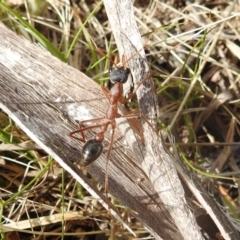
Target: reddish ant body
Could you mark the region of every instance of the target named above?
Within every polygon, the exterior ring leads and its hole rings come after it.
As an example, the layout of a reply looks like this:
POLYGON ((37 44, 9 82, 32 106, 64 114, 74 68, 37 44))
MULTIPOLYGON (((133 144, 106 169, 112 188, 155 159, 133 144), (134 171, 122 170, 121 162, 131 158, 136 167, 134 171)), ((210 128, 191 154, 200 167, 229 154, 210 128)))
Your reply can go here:
POLYGON ((116 126, 116 118, 124 117, 127 118, 136 118, 140 114, 128 115, 121 116, 118 112, 118 103, 122 104, 126 102, 133 97, 139 85, 132 94, 130 94, 127 98, 123 99, 122 94, 122 85, 127 81, 130 71, 130 69, 126 67, 125 57, 123 55, 122 59, 122 63, 116 64, 116 57, 114 63, 114 64, 109 70, 109 74, 111 83, 113 83, 113 87, 109 91, 103 87, 101 87, 104 94, 109 101, 110 104, 106 112, 105 117, 98 118, 86 120, 79 123, 79 129, 75 131, 69 133, 70 137, 86 143, 84 144, 82 151, 82 159, 80 165, 86 166, 90 164, 98 158, 101 154, 103 150, 103 145, 104 135, 107 130, 110 124, 112 128, 112 131, 109 149, 107 155, 107 160, 109 160, 114 140, 114 133, 116 126), (84 132, 95 128, 100 128, 100 132, 95 135, 94 139, 89 140, 86 142, 85 137, 84 132), (83 127, 83 124, 89 122, 97 122, 99 121, 104 121, 100 124, 89 126, 83 127), (82 136, 81 138, 73 135, 79 132, 82 136))

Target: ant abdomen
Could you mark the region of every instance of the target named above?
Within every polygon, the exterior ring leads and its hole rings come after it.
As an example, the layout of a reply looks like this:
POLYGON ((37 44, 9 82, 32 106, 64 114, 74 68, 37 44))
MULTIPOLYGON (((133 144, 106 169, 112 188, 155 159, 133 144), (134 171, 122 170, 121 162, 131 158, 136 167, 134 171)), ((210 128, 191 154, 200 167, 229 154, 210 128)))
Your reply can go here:
POLYGON ((95 139, 90 139, 92 140, 87 141, 83 147, 82 152, 82 160, 80 161, 80 165, 86 166, 90 164, 98 158, 101 154, 103 150, 103 146, 102 142, 99 141, 95 139))

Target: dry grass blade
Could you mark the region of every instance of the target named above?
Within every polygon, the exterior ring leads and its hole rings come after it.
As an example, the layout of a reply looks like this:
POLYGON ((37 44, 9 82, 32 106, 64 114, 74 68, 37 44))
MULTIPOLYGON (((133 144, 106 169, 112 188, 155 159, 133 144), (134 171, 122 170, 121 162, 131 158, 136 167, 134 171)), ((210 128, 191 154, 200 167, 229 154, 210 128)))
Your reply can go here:
MULTIPOLYGON (((213 165, 212 166, 212 171, 220 172, 222 168, 227 161, 231 155, 231 151, 232 151, 230 146, 225 146, 213 165)), ((226 137, 226 142, 233 142, 234 132, 234 128, 235 130, 236 123, 235 119, 232 119, 232 122, 230 124, 229 130, 226 137)))
POLYGON ((0 147, 0 151, 8 151, 25 150, 35 150, 40 149, 40 147, 33 143, 25 142, 26 143, 14 144, 1 144, 0 147))

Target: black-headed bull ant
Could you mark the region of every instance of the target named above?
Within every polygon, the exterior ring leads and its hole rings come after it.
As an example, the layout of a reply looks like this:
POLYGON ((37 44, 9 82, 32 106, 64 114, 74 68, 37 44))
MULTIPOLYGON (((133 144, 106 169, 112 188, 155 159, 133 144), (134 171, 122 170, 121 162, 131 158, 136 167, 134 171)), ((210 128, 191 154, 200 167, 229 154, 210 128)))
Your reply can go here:
POLYGON ((79 122, 79 129, 75 131, 68 133, 71 137, 85 143, 82 150, 82 159, 80 165, 86 166, 90 164, 98 158, 101 154, 103 150, 103 145, 104 135, 107 130, 109 125, 111 125, 112 129, 110 144, 107 154, 107 160, 109 160, 110 155, 112 148, 114 140, 114 133, 116 126, 116 118, 124 117, 125 118, 135 118, 140 116, 137 114, 121 115, 118 111, 118 103, 123 104, 129 101, 135 94, 138 88, 142 82, 140 82, 134 91, 127 98, 123 98, 122 84, 126 83, 127 80, 130 73, 130 69, 126 67, 125 56, 122 57, 122 62, 117 64, 115 63, 117 59, 116 57, 113 65, 109 70, 109 74, 110 80, 113 85, 109 92, 105 87, 101 86, 101 88, 104 94, 109 101, 109 106, 106 112, 105 117, 96 118, 83 121, 79 122), (100 128, 100 132, 95 135, 94 139, 88 140, 86 143, 84 132, 95 128, 100 128), (100 121, 104 121, 100 124, 84 127, 83 126, 84 123, 93 122, 98 122, 100 121), (77 133, 81 134, 81 137, 73 136, 77 133))
POLYGON ((136 55, 135 53, 133 56, 126 61, 123 55, 121 63, 117 63, 117 56, 114 60, 113 65, 109 70, 109 74, 110 80, 113 85, 109 92, 105 87, 101 86, 101 88, 105 96, 109 101, 109 106, 104 117, 89 119, 90 120, 81 121, 79 124, 79 129, 76 130, 69 133, 69 136, 84 143, 85 143, 82 150, 82 158, 79 163, 82 166, 86 166, 90 164, 94 161, 100 156, 103 151, 103 146, 104 136, 107 130, 109 125, 112 127, 112 130, 109 147, 107 154, 106 168, 105 183, 105 190, 107 193, 108 185, 108 162, 110 159, 110 154, 113 147, 114 140, 114 136, 116 125, 116 118, 128 118, 126 119, 136 118, 140 116, 151 125, 147 120, 147 119, 139 114, 133 114, 121 115, 118 111, 118 104, 123 104, 127 102, 135 96, 136 92, 140 85, 151 77, 150 75, 144 79, 138 84, 133 92, 128 95, 128 97, 123 97, 123 85, 127 80, 130 73, 130 69, 126 67, 126 63, 136 55), (95 128, 99 128, 100 130, 93 139, 86 141, 84 132, 95 128), (88 126, 82 126, 86 123, 102 122, 102 123, 94 125, 88 126), (80 137, 74 135, 76 134, 80 134, 80 137))
MULTIPOLYGON (((109 101, 110 106, 107 109, 105 117, 103 117, 86 120, 79 122, 79 129, 69 133, 69 136, 84 143, 85 143, 82 150, 82 160, 80 161, 80 165, 85 166, 89 165, 98 158, 101 154, 103 150, 103 145, 104 135, 107 130, 109 125, 113 126, 112 127, 112 132, 111 136, 109 149, 107 153, 107 161, 109 160, 110 154, 113 146, 114 138, 114 131, 116 127, 116 118, 136 118, 140 116, 140 114, 135 114, 121 115, 118 111, 118 103, 122 104, 126 103, 135 96, 136 92, 142 83, 149 79, 153 75, 151 75, 140 81, 133 92, 126 98, 123 97, 123 84, 127 82, 128 77, 130 73, 130 69, 126 65, 128 61, 138 54, 143 48, 139 50, 134 54, 126 61, 125 56, 122 56, 121 62, 117 63, 118 59, 116 55, 114 61, 113 61, 100 50, 97 46, 93 40, 92 41, 97 51, 102 55, 109 59, 113 64, 109 71, 109 76, 110 80, 113 85, 109 92, 105 87, 101 86, 101 88, 105 96, 109 101), (86 141, 85 137, 84 132, 95 128, 100 128, 101 130, 93 139, 86 141), (100 121, 104 121, 100 124, 89 126, 84 127, 82 124, 92 122, 98 122, 100 121), (80 137, 73 136, 78 133, 82 136, 80 137)), ((151 124, 147 120, 144 116, 141 116, 150 126, 152 128, 151 124)), ((151 39, 154 34, 153 32, 143 46, 151 39)))

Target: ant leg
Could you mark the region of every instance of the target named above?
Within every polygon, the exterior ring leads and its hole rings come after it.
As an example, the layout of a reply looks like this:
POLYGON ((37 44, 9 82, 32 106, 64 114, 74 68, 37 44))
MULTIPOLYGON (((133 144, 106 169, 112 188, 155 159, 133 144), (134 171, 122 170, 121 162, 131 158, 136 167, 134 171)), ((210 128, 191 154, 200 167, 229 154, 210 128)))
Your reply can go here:
POLYGON ((110 159, 110 153, 111 153, 114 141, 114 137, 116 124, 115 122, 113 123, 112 124, 112 132, 110 141, 110 145, 107 153, 106 165, 105 172, 106 170, 105 177, 105 189, 106 199, 108 207, 108 210, 110 210, 110 206, 108 196, 108 166, 110 159))
POLYGON ((69 136, 73 138, 82 142, 86 142, 84 132, 88 130, 90 130, 94 128, 98 128, 102 126, 102 124, 94 125, 95 126, 82 127, 83 124, 89 122, 97 122, 102 120, 106 118, 104 117, 100 117, 102 118, 88 119, 90 120, 81 121, 79 124, 79 129, 71 132, 70 131, 69 136), (77 133, 81 134, 82 137, 79 137, 73 136, 77 133))
POLYGON ((124 118, 129 119, 141 117, 148 125, 157 135, 158 133, 156 130, 145 116, 140 113, 138 114, 133 114, 123 115, 118 118, 124 118))
POLYGON ((122 115, 118 118, 124 118, 129 119, 134 118, 141 117, 141 114, 130 114, 126 115, 122 115))
POLYGON ((151 75, 145 78, 139 82, 133 92, 129 94, 127 98, 124 98, 121 102, 120 100, 121 104, 124 104, 134 97, 136 94, 136 92, 141 85, 142 84, 150 78, 151 78, 153 74, 151 74, 151 75))
POLYGON ((140 117, 144 120, 155 133, 157 133, 155 129, 154 129, 152 125, 146 117, 140 113, 138 114, 134 114, 124 115, 119 118, 124 118, 128 119, 140 117))
POLYGON ((96 128, 99 128, 103 125, 101 124, 97 124, 99 125, 90 126, 80 129, 77 130, 69 133, 69 136, 75 139, 85 143, 86 142, 84 133, 83 132, 96 128), (75 133, 79 133, 83 136, 82 138, 74 136, 74 134, 77 134, 75 133))

